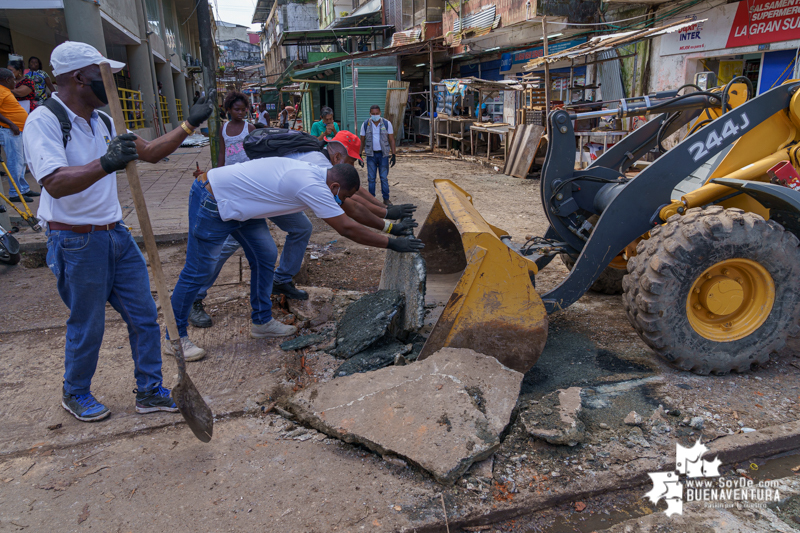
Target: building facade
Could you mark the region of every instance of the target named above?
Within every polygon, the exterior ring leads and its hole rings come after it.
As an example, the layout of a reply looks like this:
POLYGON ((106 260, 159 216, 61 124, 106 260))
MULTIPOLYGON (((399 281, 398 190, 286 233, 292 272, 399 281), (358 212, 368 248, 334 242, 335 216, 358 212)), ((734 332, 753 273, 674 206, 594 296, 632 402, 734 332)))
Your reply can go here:
POLYGON ((144 138, 152 139, 158 131, 169 131, 178 126, 187 113, 195 91, 202 91, 199 39, 194 1, 187 0, 105 0, 99 4, 82 0, 0 0, 0 61, 20 56, 26 64, 31 55, 40 58, 44 69, 52 76, 49 58, 54 47, 67 40, 79 41, 91 44, 107 57, 126 63, 125 69, 115 76, 129 129, 135 131, 144 138))

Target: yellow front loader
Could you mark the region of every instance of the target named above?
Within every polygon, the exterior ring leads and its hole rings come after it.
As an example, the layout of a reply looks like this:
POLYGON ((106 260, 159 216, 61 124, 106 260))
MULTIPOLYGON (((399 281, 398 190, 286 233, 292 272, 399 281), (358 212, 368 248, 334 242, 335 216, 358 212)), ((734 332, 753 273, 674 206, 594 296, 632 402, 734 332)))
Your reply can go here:
POLYGON ((739 77, 721 89, 680 94, 681 89, 622 102, 617 111, 601 110, 577 116, 559 109, 548 116, 548 146, 541 178, 541 201, 551 226, 545 235, 516 246, 506 232, 487 223, 472 205, 472 197, 449 180, 435 180, 437 199, 420 232, 429 274, 456 277, 455 287, 422 352, 422 359, 443 346, 466 347, 495 357, 509 367, 524 372, 536 362, 546 343, 548 316, 573 304, 610 268, 626 265, 623 300, 628 317, 641 338, 658 354, 674 366, 701 374, 743 372, 763 362, 800 328, 800 192, 767 174, 770 167, 787 160, 800 168, 800 81, 791 81, 754 98, 749 80, 739 77), (575 171, 573 119, 613 114, 619 117, 648 114, 657 116, 608 150, 587 169, 575 171), (571 272, 557 287, 541 295, 534 290, 535 275, 560 253, 572 257, 571 272), (633 178, 626 173, 637 161, 686 124, 690 134, 633 178), (672 201, 676 186, 705 165, 717 166, 701 186, 672 201))

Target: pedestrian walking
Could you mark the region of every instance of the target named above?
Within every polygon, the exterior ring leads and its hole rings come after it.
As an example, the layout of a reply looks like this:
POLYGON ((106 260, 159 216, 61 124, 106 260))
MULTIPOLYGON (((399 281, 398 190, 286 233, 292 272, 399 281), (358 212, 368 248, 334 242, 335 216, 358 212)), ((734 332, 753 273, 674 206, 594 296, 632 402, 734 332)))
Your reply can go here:
POLYGON ((381 110, 377 104, 370 107, 370 117, 362 124, 360 132, 361 142, 367 158, 368 188, 371 195, 376 196, 376 181, 378 173, 380 176, 382 197, 384 205, 391 206, 388 178, 389 168, 396 164, 396 150, 394 133, 391 122, 381 117, 381 110))
POLYGON ((33 56, 29 58, 28 67, 29 71, 24 76, 34 81, 36 102, 37 106, 42 105, 45 100, 49 97, 48 90, 50 94, 56 92, 49 75, 42 68, 41 62, 38 57, 33 56))
POLYGON ((266 104, 262 102, 258 106, 258 118, 257 122, 266 126, 269 126, 270 117, 269 113, 266 109, 266 104))
MULTIPOLYGON (((24 176, 25 172, 25 163, 22 132, 28 115, 12 92, 16 84, 13 73, 7 69, 0 67, 0 143, 3 147, 6 155, 6 165, 11 175, 7 176, 9 180, 15 182, 26 203, 33 201, 32 196, 39 196, 38 192, 32 191, 24 176)), ((21 202, 20 196, 10 182, 8 197, 12 202, 21 202)))
POLYGON ((27 163, 43 190, 37 217, 47 226, 47 264, 56 277, 59 295, 71 313, 66 323, 65 368, 61 405, 78 420, 91 422, 106 418, 111 412, 92 395, 91 387, 104 334, 106 303, 111 304, 127 324, 136 380, 135 410, 139 413, 161 411, 178 412, 169 390, 163 387, 160 336, 156 305, 152 297, 145 259, 122 220, 122 211, 117 194, 116 172, 137 159, 155 163, 172 153, 212 112, 214 106, 202 99, 188 111, 188 119, 172 131, 149 142, 132 133, 117 134, 109 116, 96 110, 107 105, 108 101, 99 65, 107 62, 115 73, 125 64, 107 59, 89 44, 68 41, 53 49, 50 61, 60 90, 28 117, 22 134, 27 163))

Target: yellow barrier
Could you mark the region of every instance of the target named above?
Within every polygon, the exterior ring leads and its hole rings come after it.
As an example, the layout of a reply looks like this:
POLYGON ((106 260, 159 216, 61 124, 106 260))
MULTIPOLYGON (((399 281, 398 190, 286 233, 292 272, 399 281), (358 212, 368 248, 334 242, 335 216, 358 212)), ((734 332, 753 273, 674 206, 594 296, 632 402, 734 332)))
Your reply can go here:
POLYGON ((125 119, 126 127, 130 130, 140 129, 145 127, 144 113, 143 112, 144 104, 142 98, 141 92, 122 88, 118 88, 119 97, 123 113, 125 119))
POLYGON ((176 106, 178 121, 182 122, 184 119, 183 113, 182 102, 180 99, 176 99, 176 106))
POLYGON ((168 108, 167 101, 166 97, 160 94, 159 99, 161 111, 161 123, 163 127, 170 123, 168 108))

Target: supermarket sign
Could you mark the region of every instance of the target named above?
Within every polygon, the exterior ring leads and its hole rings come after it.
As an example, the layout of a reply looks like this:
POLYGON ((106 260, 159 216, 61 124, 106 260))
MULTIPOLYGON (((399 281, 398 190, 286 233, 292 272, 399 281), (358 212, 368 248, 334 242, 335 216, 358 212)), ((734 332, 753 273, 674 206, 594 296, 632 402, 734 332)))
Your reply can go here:
POLYGON ((800 0, 743 0, 737 3, 729 4, 692 16, 699 20, 706 20, 661 37, 661 55, 672 55, 748 46, 800 39, 800 0))

